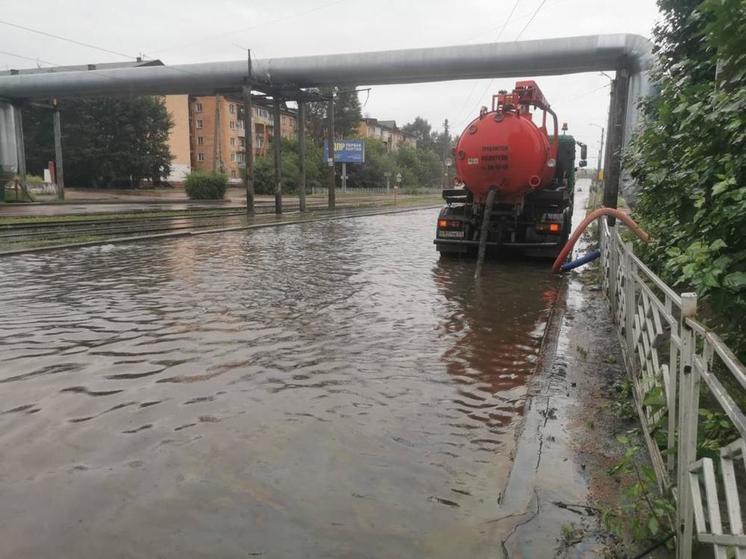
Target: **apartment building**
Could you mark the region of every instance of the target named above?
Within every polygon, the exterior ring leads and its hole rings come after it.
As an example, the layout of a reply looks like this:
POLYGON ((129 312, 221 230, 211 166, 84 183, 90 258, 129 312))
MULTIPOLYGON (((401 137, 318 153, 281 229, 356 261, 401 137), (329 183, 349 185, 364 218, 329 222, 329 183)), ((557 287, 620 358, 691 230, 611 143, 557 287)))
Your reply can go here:
POLYGON ((169 148, 172 156, 171 171, 167 179, 171 183, 182 183, 192 168, 191 159, 191 146, 189 122, 189 108, 188 95, 169 95, 164 98, 166 108, 174 125, 169 136, 169 148))
POLYGON ((360 123, 358 127, 358 135, 362 138, 370 138, 385 142, 388 152, 395 151, 404 145, 412 147, 416 147, 416 138, 412 135, 404 132, 398 128, 395 121, 391 120, 380 120, 373 118, 364 118, 360 123))
MULTIPOLYGON (((189 169, 208 171, 223 171, 231 182, 240 182, 245 159, 245 143, 244 124, 242 116, 242 100, 238 97, 219 95, 215 96, 167 96, 166 102, 175 124, 168 136, 172 154, 180 153, 185 134, 189 139, 189 169), (176 116, 182 113, 185 104, 188 116, 186 121, 176 116)), ((254 135, 254 150, 256 156, 266 155, 270 141, 274 134, 272 107, 254 103, 252 106, 254 135)), ((282 108, 280 118, 280 133, 282 137, 292 138, 297 132, 297 119, 295 111, 282 108)))

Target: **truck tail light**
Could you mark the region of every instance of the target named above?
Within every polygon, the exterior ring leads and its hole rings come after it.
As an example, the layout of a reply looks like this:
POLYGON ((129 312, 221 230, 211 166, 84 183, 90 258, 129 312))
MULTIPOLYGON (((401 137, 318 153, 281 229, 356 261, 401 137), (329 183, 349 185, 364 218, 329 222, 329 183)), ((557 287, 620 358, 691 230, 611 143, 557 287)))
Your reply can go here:
POLYGON ((546 222, 542 223, 538 223, 536 226, 536 231, 541 232, 547 233, 556 234, 560 233, 562 227, 560 223, 552 222, 546 222))
POLYGON ((462 222, 455 220, 439 219, 437 224, 438 228, 462 228, 462 222))

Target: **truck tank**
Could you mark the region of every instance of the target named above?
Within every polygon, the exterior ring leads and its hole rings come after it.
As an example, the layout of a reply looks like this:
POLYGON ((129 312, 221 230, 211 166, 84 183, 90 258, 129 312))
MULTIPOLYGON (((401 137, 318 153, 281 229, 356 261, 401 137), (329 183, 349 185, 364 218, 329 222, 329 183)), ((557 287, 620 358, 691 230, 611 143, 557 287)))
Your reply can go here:
POLYGON ((481 110, 479 116, 466 127, 454 151, 455 166, 460 179, 473 194, 476 201, 483 202, 490 189, 496 189, 499 201, 518 198, 529 192, 549 185, 554 175, 558 146, 557 119, 534 81, 518 81, 512 94, 502 91, 493 97, 493 107, 491 111, 481 110), (533 116, 529 110, 532 105, 544 110, 541 128, 533 122, 533 116), (553 117, 554 129, 551 141, 547 133, 546 123, 547 112, 553 117))

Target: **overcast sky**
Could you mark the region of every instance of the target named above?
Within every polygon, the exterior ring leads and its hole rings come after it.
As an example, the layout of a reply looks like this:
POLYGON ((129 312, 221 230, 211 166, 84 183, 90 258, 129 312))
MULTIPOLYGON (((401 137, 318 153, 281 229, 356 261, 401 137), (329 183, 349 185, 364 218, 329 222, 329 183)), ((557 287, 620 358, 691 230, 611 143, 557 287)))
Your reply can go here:
MULTIPOLYGON (((257 58, 420 47, 545 38, 603 33, 635 33, 648 36, 659 14, 654 0, 423 0, 131 0, 123 3, 100 0, 28 0, 3 3, 0 20, 77 40, 122 54, 113 54, 0 24, 0 65, 1 69, 119 61, 142 54, 149 58, 158 58, 167 64, 240 59, 250 47, 257 58)), ((511 89, 515 80, 502 79, 378 87, 360 95, 364 115, 395 121, 401 125, 421 114, 437 129, 447 117, 455 134, 459 132, 498 89, 511 89)), ((589 164, 594 166, 600 132, 593 124, 605 126, 608 103, 608 79, 598 73, 535 78, 562 122, 568 122, 572 134, 590 145, 589 164)))

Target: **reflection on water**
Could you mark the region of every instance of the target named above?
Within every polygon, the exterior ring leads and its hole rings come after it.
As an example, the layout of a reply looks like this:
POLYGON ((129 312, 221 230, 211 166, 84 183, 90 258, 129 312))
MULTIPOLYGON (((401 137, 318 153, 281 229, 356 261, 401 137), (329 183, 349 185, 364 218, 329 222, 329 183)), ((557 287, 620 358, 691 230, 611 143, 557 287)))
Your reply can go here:
POLYGON ((439 261, 431 243, 436 212, 419 212, 290 226, 267 230, 57 252, 0 260, 0 449, 0 557, 76 556, 335 557, 493 557, 497 543, 490 532, 498 495, 507 473, 514 427, 520 416, 527 377, 532 373, 555 287, 543 264, 487 263, 478 286, 474 283, 472 261, 439 261))

